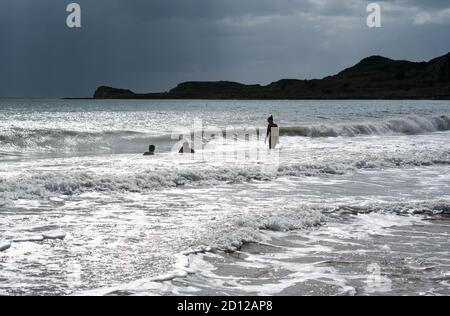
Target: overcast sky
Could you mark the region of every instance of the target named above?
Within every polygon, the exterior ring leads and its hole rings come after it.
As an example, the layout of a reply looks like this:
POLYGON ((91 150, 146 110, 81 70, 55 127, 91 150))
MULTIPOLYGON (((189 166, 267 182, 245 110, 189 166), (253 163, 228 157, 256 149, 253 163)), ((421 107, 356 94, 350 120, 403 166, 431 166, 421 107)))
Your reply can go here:
POLYGON ((382 7, 382 29, 369 29, 366 24, 368 1, 361 0, 120 0, 0 0, 0 97, 40 97, 91 96, 98 85, 129 88, 137 92, 166 91, 182 81, 195 80, 226 80, 265 84, 284 78, 311 79, 333 74, 371 55, 383 55, 394 59, 427 60, 450 52, 450 0, 401 0, 379 1, 382 7), (80 3, 82 10, 82 29, 69 29, 66 25, 66 6, 71 2, 80 3))

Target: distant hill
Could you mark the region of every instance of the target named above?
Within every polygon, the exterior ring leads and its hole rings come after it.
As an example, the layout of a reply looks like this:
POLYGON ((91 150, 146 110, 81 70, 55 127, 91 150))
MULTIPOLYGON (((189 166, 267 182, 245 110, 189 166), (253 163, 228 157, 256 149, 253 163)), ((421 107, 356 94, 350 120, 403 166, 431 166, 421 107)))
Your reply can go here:
POLYGON ((265 86, 259 85, 246 85, 234 82, 221 81, 215 82, 184 82, 168 92, 140 94, 124 89, 117 89, 103 86, 98 88, 94 95, 94 99, 450 99, 450 53, 434 59, 428 62, 415 62, 394 60, 380 56, 373 56, 364 59, 354 66, 344 70, 336 75, 314 80, 306 80, 284 79, 265 86))

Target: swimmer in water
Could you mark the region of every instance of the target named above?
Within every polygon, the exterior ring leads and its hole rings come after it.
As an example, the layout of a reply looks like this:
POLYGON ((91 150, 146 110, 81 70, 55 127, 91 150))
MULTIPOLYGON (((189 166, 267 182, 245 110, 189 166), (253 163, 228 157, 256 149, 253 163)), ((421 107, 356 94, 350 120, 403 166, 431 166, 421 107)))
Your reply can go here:
POLYGON ((146 156, 153 156, 155 153, 155 149, 156 149, 155 145, 150 145, 149 147, 149 151, 144 153, 143 155, 146 156))

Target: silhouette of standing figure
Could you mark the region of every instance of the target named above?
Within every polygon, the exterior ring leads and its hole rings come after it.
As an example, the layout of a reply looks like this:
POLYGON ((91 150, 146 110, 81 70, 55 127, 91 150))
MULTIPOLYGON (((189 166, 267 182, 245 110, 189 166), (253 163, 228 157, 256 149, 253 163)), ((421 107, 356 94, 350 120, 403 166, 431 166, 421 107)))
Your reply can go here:
POLYGON ((272 132, 272 128, 278 128, 278 125, 274 123, 274 119, 272 114, 268 119, 268 126, 267 131, 266 138, 265 142, 267 142, 267 138, 269 138, 269 147, 270 149, 274 149, 278 143, 277 140, 278 135, 273 135, 272 132))

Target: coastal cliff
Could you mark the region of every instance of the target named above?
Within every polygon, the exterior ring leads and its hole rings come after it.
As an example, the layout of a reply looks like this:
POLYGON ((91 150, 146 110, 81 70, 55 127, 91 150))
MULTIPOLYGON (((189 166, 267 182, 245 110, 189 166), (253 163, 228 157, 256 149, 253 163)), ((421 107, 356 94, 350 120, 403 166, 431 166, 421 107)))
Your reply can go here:
POLYGON ((285 79, 274 82, 268 85, 247 85, 235 82, 222 81, 214 82, 183 82, 168 92, 140 94, 124 89, 119 89, 103 86, 98 88, 94 95, 94 99, 450 99, 450 53, 427 62, 415 62, 394 60, 380 56, 374 56, 363 59, 357 64, 333 76, 326 77, 322 79, 308 80, 285 79))

